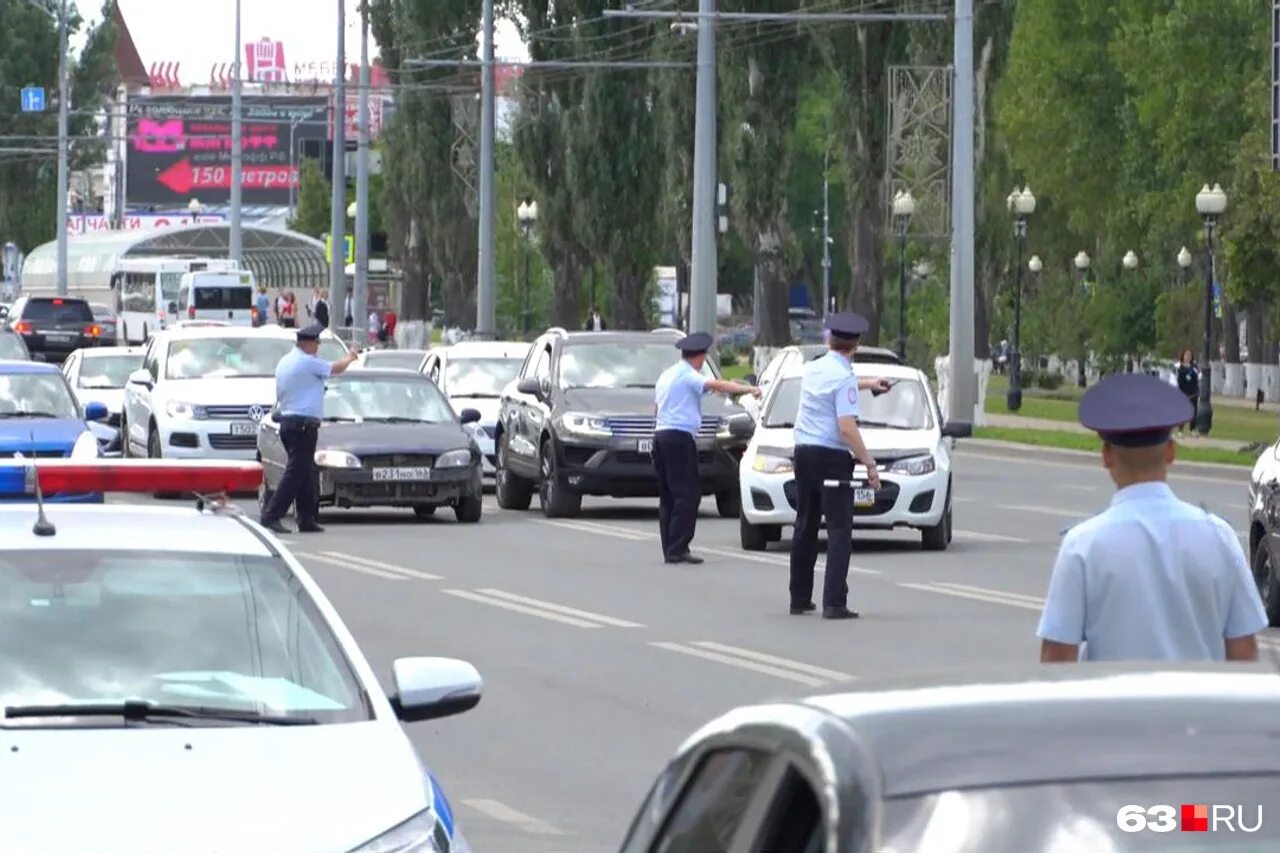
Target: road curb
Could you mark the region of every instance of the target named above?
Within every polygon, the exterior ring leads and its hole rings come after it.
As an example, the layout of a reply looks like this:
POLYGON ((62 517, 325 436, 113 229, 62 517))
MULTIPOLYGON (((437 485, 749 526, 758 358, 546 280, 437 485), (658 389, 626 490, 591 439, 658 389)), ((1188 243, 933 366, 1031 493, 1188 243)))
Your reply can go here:
MULTIPOLYGON (((1056 448, 1018 442, 976 438, 970 438, 957 441, 957 448, 973 447, 989 450, 1000 451, 1009 456, 1033 456, 1082 460, 1086 459, 1098 461, 1100 455, 1096 452, 1065 448, 1056 448)), ((1248 474, 1252 466, 1252 462, 1238 465, 1189 461, 1178 459, 1175 463, 1175 469, 1191 469, 1208 473, 1233 474, 1248 474)))

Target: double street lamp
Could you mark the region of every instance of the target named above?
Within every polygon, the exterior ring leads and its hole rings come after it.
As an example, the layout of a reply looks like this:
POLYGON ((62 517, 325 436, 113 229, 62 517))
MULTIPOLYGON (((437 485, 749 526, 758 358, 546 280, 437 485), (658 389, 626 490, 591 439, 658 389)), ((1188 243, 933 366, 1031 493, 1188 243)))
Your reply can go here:
POLYGON ((524 304, 522 328, 526 338, 530 331, 530 246, 532 231, 538 217, 537 202, 527 198, 517 207, 517 220, 524 237, 524 304))
POLYGON ((898 305, 898 336, 897 349, 899 358, 905 361, 906 357, 905 301, 906 297, 906 239, 909 229, 910 221, 915 211, 916 201, 908 189, 895 194, 892 204, 892 212, 896 235, 899 240, 899 282, 898 305))
POLYGON ((1196 417, 1196 429, 1202 436, 1211 432, 1213 416, 1211 401, 1212 349, 1212 334, 1215 268, 1214 233, 1218 218, 1226 209, 1228 200, 1227 195, 1217 183, 1211 187, 1207 184, 1196 194, 1195 203, 1197 211, 1202 217, 1205 225, 1208 260, 1206 267, 1206 286, 1204 310, 1204 331, 1203 354, 1199 390, 1199 400, 1196 417))
POLYGON ((1013 349, 1010 358, 1010 381, 1006 399, 1007 408, 1011 411, 1019 411, 1022 402, 1020 333, 1022 292, 1022 258, 1026 240, 1028 219, 1034 213, 1036 206, 1036 199, 1028 186, 1019 191, 1016 187, 1007 198, 1007 208, 1014 217, 1014 235, 1017 246, 1017 260, 1015 274, 1014 326, 1013 349))

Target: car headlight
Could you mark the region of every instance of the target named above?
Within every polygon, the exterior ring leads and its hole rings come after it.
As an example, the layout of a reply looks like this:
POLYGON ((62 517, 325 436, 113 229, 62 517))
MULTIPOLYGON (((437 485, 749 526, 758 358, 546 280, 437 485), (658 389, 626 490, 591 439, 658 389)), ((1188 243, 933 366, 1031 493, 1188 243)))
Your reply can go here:
POLYGON ((96 458, 100 456, 99 442, 93 432, 87 430, 79 435, 71 451, 71 458, 79 459, 86 458, 96 458))
POLYGON ((781 474, 790 473, 795 469, 792 459, 778 453, 772 453, 758 450, 753 461, 753 470, 763 473, 772 474, 781 474))
POLYGON ((613 434, 607 424, 606 419, 583 413, 567 413, 560 418, 560 425, 566 431, 580 436, 597 437, 609 437, 613 434))
POLYGON ((166 401, 165 409, 166 413, 171 417, 179 419, 199 419, 205 416, 203 407, 191 404, 186 402, 174 400, 166 401))
POLYGON ((919 476, 931 473, 936 470, 936 462, 933 455, 925 455, 896 460, 889 467, 887 472, 911 476, 919 476))
POLYGON ((443 453, 437 459, 435 463, 435 467, 440 468, 459 468, 468 467, 472 462, 472 451, 469 449, 458 449, 443 453))
POLYGON ((444 827, 440 825, 432 811, 428 810, 422 812, 353 850, 351 853, 442 853, 451 846, 444 827))
POLYGON ((315 453, 314 460, 316 465, 320 467, 347 469, 358 469, 362 467, 360 459, 349 452, 337 450, 320 450, 315 453))

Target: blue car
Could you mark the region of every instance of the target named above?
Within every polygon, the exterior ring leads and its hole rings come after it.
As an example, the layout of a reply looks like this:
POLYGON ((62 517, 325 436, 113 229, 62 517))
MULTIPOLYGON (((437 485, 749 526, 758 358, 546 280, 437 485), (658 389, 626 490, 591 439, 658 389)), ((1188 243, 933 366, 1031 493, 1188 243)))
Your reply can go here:
MULTIPOLYGON (((101 453, 98 439, 90 428, 90 422, 101 421, 109 415, 102 403, 90 403, 82 409, 57 365, 38 362, 0 360, 0 460, 22 458, 73 458, 96 459, 101 453)), ((59 502, 100 503, 104 500, 102 493, 77 494, 44 495, 46 500, 59 502)), ((5 489, 0 501, 31 501, 30 495, 5 489)))

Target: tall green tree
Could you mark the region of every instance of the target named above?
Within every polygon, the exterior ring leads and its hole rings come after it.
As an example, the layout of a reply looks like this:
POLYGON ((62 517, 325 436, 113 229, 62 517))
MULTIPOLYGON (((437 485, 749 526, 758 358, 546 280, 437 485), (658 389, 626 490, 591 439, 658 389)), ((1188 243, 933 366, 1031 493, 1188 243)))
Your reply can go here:
POLYGON ((326 180, 316 160, 312 158, 304 158, 299 171, 299 184, 295 214, 288 223, 291 229, 318 239, 329 232, 331 224, 332 199, 330 182, 326 180))

